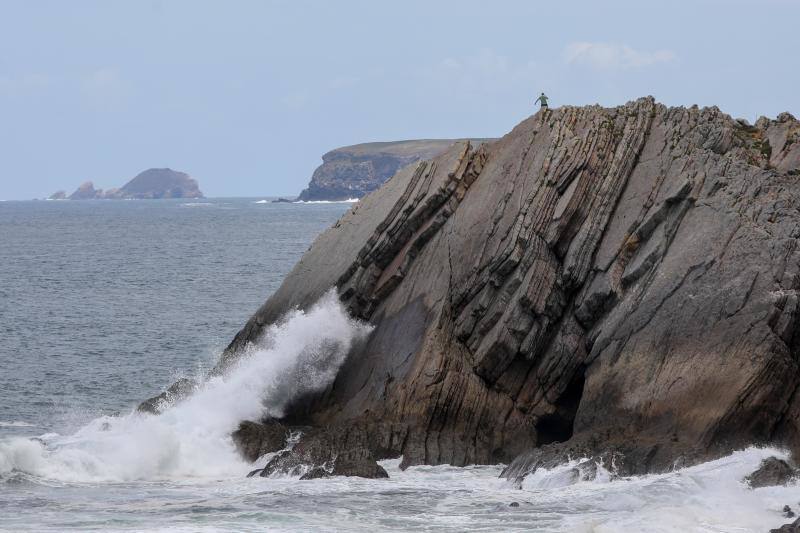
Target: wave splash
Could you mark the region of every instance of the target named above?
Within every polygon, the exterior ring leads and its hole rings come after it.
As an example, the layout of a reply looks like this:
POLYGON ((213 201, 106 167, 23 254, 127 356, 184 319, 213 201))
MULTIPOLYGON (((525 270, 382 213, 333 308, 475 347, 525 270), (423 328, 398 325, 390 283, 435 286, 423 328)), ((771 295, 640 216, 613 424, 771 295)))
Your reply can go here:
POLYGON ((290 401, 302 394, 322 389, 331 382, 353 344, 367 335, 370 326, 350 318, 333 291, 329 292, 306 312, 297 310, 290 313, 279 323, 268 328, 258 345, 252 346, 225 375, 206 378, 191 396, 166 408, 159 416, 133 412, 119 417, 105 416, 95 419, 72 435, 45 434, 37 439, 15 438, 0 442, 0 477, 16 472, 66 482, 157 480, 193 477, 240 477, 252 467, 238 456, 230 436, 241 420, 281 415, 290 401))

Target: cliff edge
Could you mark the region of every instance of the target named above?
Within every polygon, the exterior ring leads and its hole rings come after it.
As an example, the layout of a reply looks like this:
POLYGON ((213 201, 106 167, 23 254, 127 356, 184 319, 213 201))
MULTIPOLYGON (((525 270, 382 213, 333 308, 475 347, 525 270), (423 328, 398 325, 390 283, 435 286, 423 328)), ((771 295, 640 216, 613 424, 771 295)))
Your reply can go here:
MULTIPOLYGON (((377 189, 401 168, 418 161, 430 159, 442 153, 455 143, 455 139, 425 139, 417 140, 365 143, 333 149, 322 156, 323 162, 314 172, 307 188, 302 191, 297 200, 304 201, 338 201, 362 197, 377 189)), ((486 139, 472 139, 473 144, 482 142, 486 139)))

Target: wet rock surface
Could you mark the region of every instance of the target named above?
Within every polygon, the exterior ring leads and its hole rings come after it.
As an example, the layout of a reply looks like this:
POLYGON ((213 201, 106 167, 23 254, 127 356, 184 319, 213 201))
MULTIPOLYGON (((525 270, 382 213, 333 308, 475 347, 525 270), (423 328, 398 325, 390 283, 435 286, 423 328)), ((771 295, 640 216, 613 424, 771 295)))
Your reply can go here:
POLYGON ((784 485, 796 479, 799 473, 797 469, 792 466, 786 461, 771 456, 770 458, 763 460, 758 469, 744 479, 747 484, 754 488, 764 487, 769 486, 784 485))
MULTIPOLYGON (((800 205, 798 121, 786 114, 749 125, 712 108, 667 108, 648 97, 614 108, 568 106, 536 113, 500 140, 478 146, 460 141, 435 158, 405 167, 320 236, 279 288, 236 335, 216 369, 221 371, 270 324, 294 307, 307 308, 334 285, 351 314, 375 324, 369 339, 352 352, 329 388, 299 399, 287 411, 293 423, 340 428, 359 427, 363 445, 376 458, 404 456, 402 466, 446 463, 458 465, 510 462, 503 475, 518 480, 539 466, 573 457, 612 459, 619 474, 661 471, 707 459, 753 443, 774 443, 800 450, 798 290, 800 286, 800 205)), ((329 459, 329 452, 313 453, 315 467, 329 459)))
POLYGON ((194 380, 187 378, 181 378, 170 386, 167 390, 156 396, 148 399, 143 402, 137 407, 137 411, 152 414, 159 414, 163 408, 187 397, 195 390, 197 384, 194 380))
POLYGON ((785 524, 779 528, 771 529, 769 533, 800 533, 800 517, 792 522, 785 524))
POLYGON ((241 422, 237 430, 233 432, 231 436, 238 450, 246 460, 253 462, 265 454, 280 451, 285 447, 289 433, 288 428, 276 420, 269 420, 262 423, 247 421, 241 422))
POLYGON ((354 428, 317 428, 308 430, 290 449, 282 451, 274 456, 259 473, 263 478, 274 474, 293 475, 300 475, 304 480, 335 476, 354 476, 368 478, 387 478, 388 475, 384 468, 378 465, 364 435, 354 428))

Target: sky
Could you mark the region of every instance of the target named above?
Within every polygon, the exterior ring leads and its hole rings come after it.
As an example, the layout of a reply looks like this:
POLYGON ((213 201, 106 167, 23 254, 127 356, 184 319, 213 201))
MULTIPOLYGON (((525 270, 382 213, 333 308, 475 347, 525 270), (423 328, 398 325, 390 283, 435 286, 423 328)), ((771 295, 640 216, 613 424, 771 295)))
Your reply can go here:
POLYGON ((336 147, 365 142, 421 138, 500 137, 535 111, 533 100, 544 90, 552 107, 598 103, 610 107, 647 94, 668 105, 715 105, 733 116, 751 120, 788 111, 800 117, 800 0, 589 1, 473 0, 438 1, 172 0, 0 0, 0 200, 42 198, 61 188, 69 192, 88 179, 99 188, 119 187, 145 168, 168 167, 191 174, 208 197, 296 195, 306 185, 322 154, 336 147))

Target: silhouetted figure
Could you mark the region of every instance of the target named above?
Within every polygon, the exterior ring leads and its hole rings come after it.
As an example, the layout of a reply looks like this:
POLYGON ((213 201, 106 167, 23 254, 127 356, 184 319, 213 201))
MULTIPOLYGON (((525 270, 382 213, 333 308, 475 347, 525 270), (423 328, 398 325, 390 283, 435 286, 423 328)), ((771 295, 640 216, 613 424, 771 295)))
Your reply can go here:
POLYGON ((541 109, 547 109, 548 107, 548 97, 542 92, 539 97, 538 97, 534 103, 540 103, 541 109))

